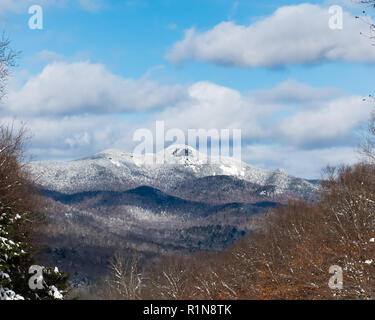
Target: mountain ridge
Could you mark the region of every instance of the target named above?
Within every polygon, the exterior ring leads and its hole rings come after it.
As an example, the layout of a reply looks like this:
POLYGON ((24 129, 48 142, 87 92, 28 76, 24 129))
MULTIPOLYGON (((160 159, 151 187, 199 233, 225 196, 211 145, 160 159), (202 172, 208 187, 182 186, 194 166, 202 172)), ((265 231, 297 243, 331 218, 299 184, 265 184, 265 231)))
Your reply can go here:
MULTIPOLYGON (((171 145, 162 151, 155 154, 140 155, 128 153, 114 149, 106 150, 87 157, 65 162, 47 161, 33 162, 28 164, 30 171, 40 185, 48 189, 66 193, 71 193, 100 190, 105 191, 118 191, 132 189, 142 186, 150 186, 172 195, 185 183, 194 184, 194 180, 201 182, 204 178, 217 176, 230 177, 239 182, 255 185, 257 190, 264 189, 264 195, 276 199, 293 197, 312 200, 317 189, 317 185, 306 180, 292 176, 285 169, 277 169, 273 171, 268 171, 256 168, 241 161, 232 158, 218 157, 208 157, 191 147, 182 145, 171 145)), ((178 196, 182 196, 180 191, 178 196)))

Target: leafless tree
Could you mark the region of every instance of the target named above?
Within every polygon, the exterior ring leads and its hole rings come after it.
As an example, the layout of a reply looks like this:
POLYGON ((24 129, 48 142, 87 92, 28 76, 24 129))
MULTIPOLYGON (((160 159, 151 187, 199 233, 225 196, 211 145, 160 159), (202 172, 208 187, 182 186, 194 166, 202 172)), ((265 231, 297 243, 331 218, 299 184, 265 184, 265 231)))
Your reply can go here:
MULTIPOLYGON (((364 135, 363 140, 360 145, 359 152, 364 156, 367 161, 375 163, 375 112, 373 111, 367 125, 367 130, 364 135)), ((370 98, 369 102, 374 102, 374 99, 370 98)))
POLYGON ((144 279, 142 273, 139 269, 139 256, 134 253, 130 259, 126 259, 122 254, 117 253, 110 262, 111 274, 112 274, 111 278, 107 280, 109 286, 114 297, 118 297, 119 299, 130 300, 135 300, 140 299, 144 279))
POLYGON ((195 261, 192 257, 186 257, 178 255, 170 257, 165 257, 155 270, 152 271, 149 275, 149 283, 152 297, 157 299, 180 300, 191 296, 191 286, 194 278, 193 273, 195 261))
POLYGON ((10 75, 10 68, 16 66, 16 61, 18 56, 20 52, 16 51, 10 47, 11 43, 8 37, 3 33, 0 39, 0 101, 6 93, 6 87, 9 75, 10 75))

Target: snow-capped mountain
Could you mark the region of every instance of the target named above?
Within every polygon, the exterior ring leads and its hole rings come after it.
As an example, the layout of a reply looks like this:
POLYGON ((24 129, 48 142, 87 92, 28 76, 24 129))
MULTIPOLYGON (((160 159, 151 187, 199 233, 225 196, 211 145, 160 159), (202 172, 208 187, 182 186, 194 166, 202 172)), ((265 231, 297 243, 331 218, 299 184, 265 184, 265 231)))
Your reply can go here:
MULTIPOLYGON (((67 162, 55 162, 49 161, 29 163, 31 172, 41 186, 47 189, 65 193, 74 193, 88 191, 120 191, 145 186, 151 186, 170 194, 182 196, 180 188, 186 189, 186 182, 194 188, 200 187, 192 181, 199 182, 208 177, 217 177, 210 180, 214 182, 211 187, 215 190, 215 184, 225 176, 229 177, 234 181, 241 181, 246 184, 246 189, 237 191, 241 192, 245 191, 258 192, 258 195, 267 198, 284 196, 310 199, 314 197, 317 187, 306 180, 294 177, 284 170, 280 169, 271 172, 255 168, 245 163, 232 158, 218 157, 208 157, 191 147, 183 145, 172 145, 160 152, 155 154, 140 155, 127 153, 117 150, 107 150, 85 158, 67 162)), ((205 188, 209 187, 206 183, 205 188)))
POLYGON ((86 158, 65 162, 35 162, 28 165, 32 174, 39 183, 41 193, 49 203, 48 216, 54 232, 46 234, 46 242, 51 249, 51 260, 77 275, 77 279, 95 277, 98 273, 107 271, 107 258, 119 250, 134 250, 147 256, 151 256, 176 252, 195 252, 201 250, 221 250, 250 232, 262 226, 262 214, 291 197, 314 199, 317 187, 305 180, 291 176, 284 170, 269 172, 255 168, 243 162, 230 158, 209 158, 189 146, 179 145, 172 145, 161 152, 144 156, 126 153, 118 150, 107 150, 86 158), (78 253, 83 259, 75 258, 78 253), (93 265, 98 266, 94 271, 93 265))

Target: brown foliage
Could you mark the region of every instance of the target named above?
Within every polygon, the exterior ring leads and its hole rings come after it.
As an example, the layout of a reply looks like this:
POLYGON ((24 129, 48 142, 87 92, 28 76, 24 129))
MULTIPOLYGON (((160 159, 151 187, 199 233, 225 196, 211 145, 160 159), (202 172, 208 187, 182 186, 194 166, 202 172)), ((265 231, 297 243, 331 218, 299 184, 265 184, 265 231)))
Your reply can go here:
POLYGON ((29 251, 35 251, 37 248, 37 238, 39 228, 43 225, 44 216, 41 209, 43 202, 41 198, 34 191, 34 183, 24 165, 24 150, 27 140, 26 131, 24 126, 17 130, 11 125, 0 125, 0 203, 5 207, 11 208, 13 212, 18 213, 23 219, 23 223, 19 224, 15 224, 16 229, 13 231, 16 237, 15 239, 20 241, 27 236, 30 246, 29 251))

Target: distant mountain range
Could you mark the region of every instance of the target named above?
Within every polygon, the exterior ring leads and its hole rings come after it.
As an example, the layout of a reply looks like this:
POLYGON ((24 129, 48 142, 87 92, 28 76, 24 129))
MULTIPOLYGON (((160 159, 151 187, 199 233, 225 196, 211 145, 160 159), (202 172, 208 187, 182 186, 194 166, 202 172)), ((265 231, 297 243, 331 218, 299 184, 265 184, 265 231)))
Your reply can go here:
POLYGON ((96 277, 93 272, 99 273, 104 272, 109 257, 117 251, 131 250, 136 251, 147 257, 174 252, 193 252, 199 250, 220 250, 262 225, 262 216, 268 209, 284 203, 290 198, 315 200, 319 182, 294 177, 281 169, 270 172, 258 169, 232 158, 208 158, 189 146, 173 145, 161 152, 146 157, 155 159, 156 163, 143 162, 145 157, 116 150, 107 150, 86 158, 65 162, 36 162, 28 164, 30 171, 39 185, 40 192, 49 202, 49 231, 45 235, 45 242, 50 249, 49 254, 55 264, 77 275, 77 281, 96 277))
POLYGON ((122 191, 145 186, 153 187, 171 195, 207 202, 226 202, 238 201, 251 202, 267 200, 274 200, 281 201, 291 197, 293 198, 314 199, 317 188, 316 184, 300 178, 293 177, 284 170, 280 169, 270 172, 255 168, 243 162, 230 158, 210 158, 207 162, 207 157, 191 147, 182 145, 173 145, 155 155, 158 164, 143 163, 143 156, 126 153, 118 150, 109 150, 101 152, 90 157, 67 162, 35 162, 30 164, 31 171, 38 182, 47 189, 65 193, 75 193, 89 191, 122 191))

